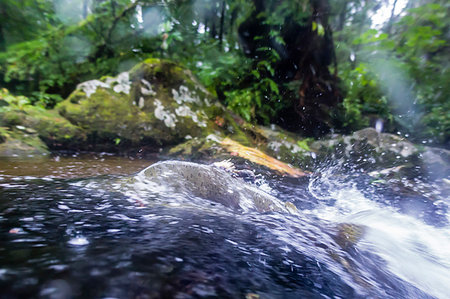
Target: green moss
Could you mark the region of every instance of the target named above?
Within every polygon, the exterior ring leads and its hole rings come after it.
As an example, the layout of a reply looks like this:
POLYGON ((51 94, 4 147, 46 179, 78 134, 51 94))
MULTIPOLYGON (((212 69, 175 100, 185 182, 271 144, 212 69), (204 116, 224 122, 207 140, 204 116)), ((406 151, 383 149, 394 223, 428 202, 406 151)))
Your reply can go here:
POLYGON ((79 90, 77 90, 70 95, 69 96, 67 100, 72 103, 75 104, 80 103, 78 102, 86 97, 86 95, 83 91, 79 90))
POLYGON ((39 137, 35 134, 29 134, 24 130, 2 127, 0 127, 0 140, 3 140, 0 143, 0 156, 19 156, 40 155, 49 153, 47 147, 39 137))
POLYGON ((0 112, 0 125, 5 126, 10 126, 21 125, 23 121, 24 116, 25 116, 23 111, 16 109, 9 109, 8 111, 0 112))
POLYGON ((4 90, 1 91, 0 97, 7 98, 9 105, 0 111, 0 125, 8 128, 9 132, 15 132, 16 126, 21 126, 25 127, 27 133, 33 130, 38 134, 31 139, 11 137, 22 142, 15 144, 20 147, 20 144, 25 144, 32 146, 42 147, 41 142, 34 141, 38 136, 51 147, 63 146, 66 147, 80 141, 85 139, 84 133, 78 128, 62 117, 55 111, 47 110, 41 107, 30 105, 25 97, 15 97, 11 95, 4 90))
POLYGON ((221 116, 224 118, 225 122, 223 127, 226 129, 225 134, 229 135, 230 138, 235 141, 245 146, 249 146, 250 147, 255 145, 253 143, 241 128, 237 122, 233 115, 228 112, 226 112, 221 116))
POLYGON ((175 155, 192 156, 201 146, 204 142, 204 140, 201 140, 196 138, 187 141, 183 143, 177 145, 171 148, 168 152, 169 155, 175 155))
POLYGON ((30 107, 25 110, 27 115, 24 122, 27 127, 31 127, 35 129, 40 137, 52 148, 64 147, 67 148, 75 147, 86 140, 86 134, 82 129, 74 125, 64 118, 55 110, 36 109, 30 107))
POLYGON ((139 64, 130 70, 130 79, 133 81, 137 81, 141 79, 145 79, 151 82, 166 88, 173 87, 177 87, 182 84, 186 84, 190 81, 189 77, 185 74, 183 69, 173 62, 167 60, 154 58, 150 58, 139 64))
POLYGON ((107 139, 121 137, 131 140, 140 139, 133 132, 136 128, 132 126, 136 118, 140 117, 139 111, 132 104, 127 96, 122 94, 117 94, 104 89, 98 88, 97 91, 88 98, 80 99, 76 104, 67 99, 56 107, 58 111, 73 124, 77 125, 90 134, 96 132, 97 137, 101 139, 107 139))

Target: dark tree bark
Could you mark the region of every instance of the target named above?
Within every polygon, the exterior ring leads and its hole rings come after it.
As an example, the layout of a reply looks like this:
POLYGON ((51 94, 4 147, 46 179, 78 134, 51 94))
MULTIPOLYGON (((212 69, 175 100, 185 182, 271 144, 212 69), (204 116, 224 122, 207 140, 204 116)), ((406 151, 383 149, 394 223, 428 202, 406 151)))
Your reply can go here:
POLYGON ((223 0, 222 3, 220 19, 219 37, 219 43, 222 44, 223 40, 224 27, 225 11, 225 4, 226 6, 225 0, 223 0))
POLYGON ((3 31, 3 27, 0 21, 0 52, 4 52, 6 49, 5 39, 4 36, 3 31))
MULTIPOLYGON (((6 42, 4 32, 5 28, 4 30, 3 22, 1 21, 0 22, 0 52, 2 52, 6 50, 6 42)), ((4 20, 6 19, 5 13, 5 9, 1 4, 0 7, 0 20, 4 20)))
POLYGON ((215 39, 217 35, 216 20, 216 18, 217 10, 215 5, 214 4, 210 11, 209 15, 209 19, 211 23, 210 28, 210 37, 213 39, 215 39))
POLYGON ((339 31, 341 31, 344 27, 347 16, 347 7, 348 3, 346 1, 341 8, 341 11, 339 12, 338 23, 336 30, 339 31))

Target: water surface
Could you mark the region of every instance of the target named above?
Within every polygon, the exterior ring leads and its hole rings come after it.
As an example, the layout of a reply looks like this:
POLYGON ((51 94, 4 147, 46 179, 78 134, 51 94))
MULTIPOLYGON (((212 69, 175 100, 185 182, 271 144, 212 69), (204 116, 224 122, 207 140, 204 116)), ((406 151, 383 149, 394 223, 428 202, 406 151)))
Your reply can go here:
POLYGON ((0 160, 0 292, 2 298, 202 298, 206 297, 239 298, 446 298, 450 291, 450 228, 447 194, 439 194, 434 198, 418 195, 403 195, 390 192, 369 183, 363 175, 352 173, 344 175, 335 167, 325 166, 320 170, 322 174, 311 179, 288 179, 267 172, 259 181, 260 187, 281 199, 292 201, 301 211, 301 215, 288 215, 277 213, 240 213, 202 198, 196 198, 187 192, 167 192, 162 185, 143 191, 127 179, 153 162, 103 155, 52 158, 48 160, 0 160))

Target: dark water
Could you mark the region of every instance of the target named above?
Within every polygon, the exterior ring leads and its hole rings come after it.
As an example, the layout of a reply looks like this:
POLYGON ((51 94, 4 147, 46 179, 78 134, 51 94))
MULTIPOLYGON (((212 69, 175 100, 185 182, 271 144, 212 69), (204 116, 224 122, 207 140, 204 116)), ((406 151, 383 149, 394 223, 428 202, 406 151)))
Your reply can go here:
POLYGON ((105 156, 63 157, 49 161, 0 161, 0 298, 308 298, 446 298, 450 292, 450 229, 446 198, 442 194, 431 201, 425 195, 403 196, 407 204, 399 203, 398 195, 386 192, 385 188, 365 188, 366 181, 353 178, 337 179, 331 168, 323 171, 323 175, 310 180, 281 178, 273 174, 266 175, 266 181, 261 187, 283 200, 293 201, 301 211, 301 216, 275 213, 239 213, 200 198, 194 198, 186 193, 175 194, 157 190, 144 193, 130 183, 124 186, 123 178, 148 166, 152 162, 105 156), (365 233, 354 240, 348 231, 362 229, 365 233))

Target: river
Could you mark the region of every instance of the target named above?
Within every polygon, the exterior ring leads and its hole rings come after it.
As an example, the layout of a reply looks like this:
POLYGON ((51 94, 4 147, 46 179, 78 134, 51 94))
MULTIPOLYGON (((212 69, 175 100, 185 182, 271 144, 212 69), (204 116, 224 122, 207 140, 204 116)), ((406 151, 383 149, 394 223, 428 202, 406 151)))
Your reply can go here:
POLYGON ((317 166, 319 175, 297 179, 282 177, 263 169, 256 169, 258 187, 284 201, 292 201, 300 211, 299 216, 278 213, 238 212, 201 198, 196 198, 185 192, 180 193, 166 192, 162 186, 144 190, 125 181, 155 161, 133 159, 102 154, 53 156, 48 158, 0 159, 0 298, 315 298, 450 298, 450 218, 448 193, 443 192, 429 193, 434 186, 418 180, 419 192, 402 194, 372 182, 368 176, 357 171, 344 170, 337 162, 317 166))

